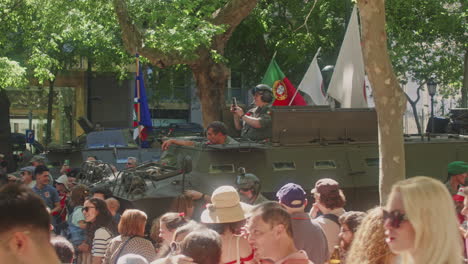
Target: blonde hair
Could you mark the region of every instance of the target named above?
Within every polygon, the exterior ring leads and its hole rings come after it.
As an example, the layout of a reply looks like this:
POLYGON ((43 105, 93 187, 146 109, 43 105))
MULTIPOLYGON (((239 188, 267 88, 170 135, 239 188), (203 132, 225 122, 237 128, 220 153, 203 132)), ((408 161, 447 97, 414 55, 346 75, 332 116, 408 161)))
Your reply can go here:
POLYGON ((147 215, 143 211, 135 209, 129 209, 125 210, 122 216, 118 225, 118 229, 119 233, 123 236, 144 235, 140 233, 142 229, 144 233, 144 228, 146 224, 147 219, 147 215))
POLYGON ((346 261, 347 264, 387 264, 395 255, 390 250, 385 241, 385 231, 383 227, 383 212, 381 207, 376 207, 369 210, 354 235, 354 238, 347 256, 346 261))
POLYGON ((456 213, 452 198, 445 186, 438 180, 423 176, 419 176, 397 182, 392 188, 388 201, 392 200, 397 192, 400 194, 402 199, 405 212, 415 231, 415 236, 414 247, 416 251, 413 256, 408 252, 402 252, 403 263, 448 264, 462 263, 462 243, 460 234, 458 230, 458 222, 456 217, 456 213))

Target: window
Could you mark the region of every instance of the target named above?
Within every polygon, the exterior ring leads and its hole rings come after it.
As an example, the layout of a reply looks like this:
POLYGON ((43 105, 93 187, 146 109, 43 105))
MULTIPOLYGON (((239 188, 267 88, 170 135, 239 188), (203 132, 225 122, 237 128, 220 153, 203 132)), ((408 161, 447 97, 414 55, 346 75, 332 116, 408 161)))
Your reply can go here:
POLYGON ((294 162, 273 162, 273 167, 274 171, 279 171, 292 170, 296 170, 296 167, 294 162))
POLYGON ((321 160, 319 161, 315 161, 314 164, 314 169, 335 169, 337 168, 336 164, 334 160, 321 160))
POLYGON ((209 168, 209 173, 234 173, 234 164, 211 164, 209 168))
POLYGON ((365 159, 367 166, 372 167, 378 167, 379 165, 379 158, 367 158, 365 159))

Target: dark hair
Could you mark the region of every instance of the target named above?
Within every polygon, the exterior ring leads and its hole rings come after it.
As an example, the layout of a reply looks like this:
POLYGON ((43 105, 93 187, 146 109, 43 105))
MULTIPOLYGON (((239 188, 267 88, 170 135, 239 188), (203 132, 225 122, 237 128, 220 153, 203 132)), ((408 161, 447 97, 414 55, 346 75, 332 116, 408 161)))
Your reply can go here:
POLYGON ((70 199, 69 202, 70 206, 74 208, 74 207, 78 206, 83 205, 86 198, 89 194, 89 192, 88 188, 84 185, 80 184, 72 188, 70 195, 70 199))
POLYGON ((226 126, 223 122, 219 121, 212 121, 207 127, 207 131, 210 127, 212 129, 215 134, 222 133, 220 134, 226 135, 228 134, 228 130, 226 126))
POLYGON ((241 229, 245 224, 246 220, 242 220, 240 221, 229 223, 206 223, 205 225, 209 228, 215 231, 221 235, 227 230, 229 230, 234 234, 240 234, 241 230, 241 229))
POLYGON ((341 189, 336 189, 338 190, 334 190, 322 193, 318 193, 319 201, 321 203, 327 208, 332 209, 341 208, 345 206, 346 202, 345 196, 344 195, 341 189))
POLYGON ((286 232, 291 239, 293 238, 292 224, 290 214, 277 202, 267 202, 256 205, 251 211, 251 218, 258 216, 261 216, 262 220, 266 223, 272 227, 281 224, 285 227, 286 232))
POLYGON ((61 263, 72 263, 74 258, 75 251, 73 245, 65 238, 61 236, 53 236, 50 241, 55 250, 56 253, 61 263))
POLYGON ((88 200, 92 204, 96 207, 95 209, 98 213, 94 222, 87 224, 87 232, 88 244, 91 245, 94 238, 95 231, 102 227, 104 228, 113 235, 118 233, 116 224, 113 219, 113 218, 106 205, 105 201, 97 198, 92 198, 88 200))
POLYGON ((178 213, 167 213, 163 215, 162 215, 160 219, 160 221, 166 225, 167 229, 171 230, 172 231, 184 225, 188 222, 186 218, 178 213))
POLYGON ((2 213, 0 216, 0 234, 9 230, 15 227, 31 227, 37 230, 45 232, 47 235, 47 239, 49 239, 50 224, 51 224, 50 216, 46 208, 44 201, 29 188, 23 185, 11 183, 0 188, 0 210, 2 213))
POLYGON ((41 174, 46 171, 50 171, 49 170, 45 165, 39 165, 35 168, 34 175, 35 176, 39 174, 41 174))
POLYGON ((185 237, 181 244, 181 254, 185 255, 192 258, 195 263, 204 264, 216 264, 220 263, 221 257, 221 239, 219 234, 212 230, 207 229, 209 230, 197 231, 191 233, 185 237))
POLYGON ((339 222, 341 225, 345 225, 349 228, 352 233, 356 232, 359 226, 366 215, 366 213, 358 211, 349 211, 342 214, 339 218, 339 222))
POLYGON ((113 193, 112 192, 109 188, 105 187, 97 187, 93 189, 92 190, 92 195, 99 193, 104 195, 104 199, 107 199, 113 197, 113 193))

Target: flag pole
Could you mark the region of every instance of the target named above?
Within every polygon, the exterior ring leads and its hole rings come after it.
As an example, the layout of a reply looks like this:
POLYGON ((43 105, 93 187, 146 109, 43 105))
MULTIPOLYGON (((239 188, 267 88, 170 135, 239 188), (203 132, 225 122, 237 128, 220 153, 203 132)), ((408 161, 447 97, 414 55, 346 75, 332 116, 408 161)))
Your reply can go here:
POLYGON ((140 96, 140 80, 139 75, 140 77, 139 66, 139 55, 140 54, 136 53, 136 80, 137 98, 137 120, 138 136, 140 140, 140 145, 141 143, 141 128, 139 122, 140 124, 141 118, 141 113, 140 96))
MULTIPOLYGON (((292 106, 291 105, 295 98, 299 90, 299 87, 298 87, 295 92, 291 100, 290 101, 288 106, 292 106)), ((321 47, 319 47, 312 61, 314 61, 318 55, 321 49, 321 47)))

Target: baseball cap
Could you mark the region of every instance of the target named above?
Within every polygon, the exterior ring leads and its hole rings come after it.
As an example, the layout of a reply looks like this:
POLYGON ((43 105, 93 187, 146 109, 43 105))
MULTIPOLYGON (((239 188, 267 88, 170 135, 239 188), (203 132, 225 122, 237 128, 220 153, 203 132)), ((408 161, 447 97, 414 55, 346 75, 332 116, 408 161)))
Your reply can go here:
POLYGON ((58 178, 57 178, 56 182, 64 185, 67 190, 68 188, 68 177, 66 175, 62 175, 58 178))
POLYGON ((32 157, 30 161, 31 163, 34 162, 40 162, 44 163, 46 162, 46 158, 40 155, 36 155, 32 157))
POLYGON ((306 193, 300 185, 293 183, 289 183, 280 188, 276 194, 277 197, 280 202, 285 205, 292 208, 298 208, 304 205, 306 197, 306 193))
POLYGON ((454 161, 448 164, 448 173, 451 175, 455 175, 462 174, 468 172, 468 163, 461 161, 454 161))
POLYGON ((35 168, 34 166, 27 166, 22 168, 21 167, 20 172, 26 171, 32 174, 34 174, 35 168))
POLYGON ((310 192, 313 193, 321 193, 319 194, 327 193, 331 191, 338 191, 339 189, 339 183, 336 181, 332 179, 328 178, 325 178, 318 180, 315 185, 315 188, 310 192))

